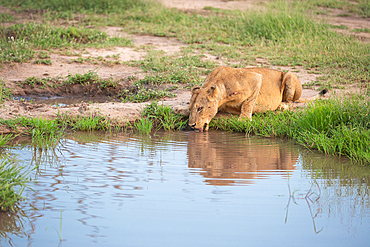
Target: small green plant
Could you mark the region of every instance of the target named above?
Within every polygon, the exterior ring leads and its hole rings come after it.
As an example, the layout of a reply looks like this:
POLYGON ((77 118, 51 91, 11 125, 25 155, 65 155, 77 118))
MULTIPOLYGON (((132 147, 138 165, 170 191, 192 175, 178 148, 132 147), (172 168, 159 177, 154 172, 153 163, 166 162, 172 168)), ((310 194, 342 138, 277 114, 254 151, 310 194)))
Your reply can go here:
POLYGON ((1 119, 0 117, 0 125, 3 125, 7 127, 8 128, 16 130, 17 128, 18 123, 19 125, 20 119, 21 118, 11 119, 1 119))
POLYGON ((116 88, 118 86, 118 82, 114 80, 111 78, 108 79, 99 81, 101 82, 100 83, 99 87, 102 89, 111 87, 116 88))
POLYGON ((0 211, 10 211, 8 210, 16 211, 16 205, 19 201, 23 199, 22 194, 27 185, 29 181, 27 171, 24 167, 18 165, 14 157, 10 157, 8 154, 4 156, 0 157, 0 211))
POLYGON ((10 134, 8 135, 4 135, 3 132, 0 136, 0 148, 4 147, 7 144, 12 141, 15 137, 15 136, 10 134))
POLYGON ((50 59, 37 59, 33 62, 36 64, 38 64, 51 65, 52 63, 50 59))
POLYGON ((74 63, 73 62, 82 64, 82 63, 86 62, 90 62, 89 59, 91 58, 87 58, 85 59, 81 57, 75 59, 71 59, 70 63, 74 63))
POLYGON ((45 51, 40 51, 38 56, 39 56, 40 59, 43 59, 50 58, 50 55, 45 51))
POLYGON ((5 82, 4 81, 0 79, 0 104, 2 103, 6 100, 12 98, 12 90, 6 86, 5 82))
POLYGON ((142 118, 140 119, 139 119, 133 123, 133 126, 135 130, 142 134, 149 135, 151 132, 153 128, 153 122, 147 118, 142 118))
POLYGON ((84 85, 96 83, 100 81, 100 79, 96 71, 88 71, 87 73, 83 74, 76 73, 76 74, 67 76, 65 82, 67 84, 80 84, 84 85))
POLYGON ((52 86, 54 82, 58 80, 58 78, 45 78, 29 77, 20 84, 23 85, 29 85, 33 88, 37 86, 45 87, 46 86, 52 86))
POLYGON ((151 104, 147 105, 142 114, 144 118, 145 117, 157 123, 159 129, 162 128, 169 131, 180 130, 186 127, 187 125, 188 119, 183 117, 182 115, 177 114, 169 107, 164 105, 160 105, 156 102, 152 102, 151 104))
POLYGON ((137 82, 129 89, 124 90, 119 97, 122 101, 123 102, 133 102, 137 103, 160 99, 166 97, 174 97, 177 95, 176 94, 167 90, 154 90, 150 88, 147 88, 139 82, 137 82))

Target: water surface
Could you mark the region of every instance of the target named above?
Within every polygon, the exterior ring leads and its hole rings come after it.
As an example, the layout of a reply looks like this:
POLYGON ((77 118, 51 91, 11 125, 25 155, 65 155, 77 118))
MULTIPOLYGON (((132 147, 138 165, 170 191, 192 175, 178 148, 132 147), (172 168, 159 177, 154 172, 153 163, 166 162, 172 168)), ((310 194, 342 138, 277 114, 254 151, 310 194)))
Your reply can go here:
POLYGON ((2 246, 242 246, 369 246, 370 232, 369 168, 351 165, 344 159, 329 157, 303 149, 287 141, 246 136, 242 134, 223 132, 210 132, 206 133, 186 132, 164 133, 160 132, 150 137, 124 134, 109 136, 86 133, 80 135, 74 134, 65 139, 53 150, 35 148, 26 143, 9 148, 6 152, 18 155, 20 162, 34 169, 31 173, 34 183, 25 194, 27 201, 21 204, 23 210, 16 214, 0 213, 0 234, 2 246))

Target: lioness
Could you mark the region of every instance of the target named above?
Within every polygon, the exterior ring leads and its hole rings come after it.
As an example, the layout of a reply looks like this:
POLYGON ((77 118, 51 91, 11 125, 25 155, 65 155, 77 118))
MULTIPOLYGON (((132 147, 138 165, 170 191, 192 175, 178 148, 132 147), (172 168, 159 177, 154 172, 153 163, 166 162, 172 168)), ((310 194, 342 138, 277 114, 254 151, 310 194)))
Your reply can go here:
POLYGON ((234 68, 224 66, 214 69, 207 77, 202 86, 194 86, 191 91, 191 97, 189 107, 190 114, 189 119, 189 126, 200 131, 207 131, 209 128, 209 123, 214 116, 219 112, 226 112, 240 115, 240 118, 244 118, 251 119, 252 113, 259 112, 264 112, 270 110, 275 110, 278 108, 286 108, 294 102, 304 102, 311 101, 325 94, 328 90, 324 89, 314 97, 300 99, 302 92, 302 86, 295 74, 288 72, 288 73, 266 68, 234 68))

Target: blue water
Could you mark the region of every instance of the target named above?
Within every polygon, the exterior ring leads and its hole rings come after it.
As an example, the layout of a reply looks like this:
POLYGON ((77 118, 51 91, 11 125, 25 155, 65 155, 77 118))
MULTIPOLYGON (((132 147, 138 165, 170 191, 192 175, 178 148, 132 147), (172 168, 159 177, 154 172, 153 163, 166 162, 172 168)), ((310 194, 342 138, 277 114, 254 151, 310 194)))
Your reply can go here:
POLYGON ((28 199, 21 204, 23 210, 16 215, 0 215, 1 246, 213 246, 370 246, 370 234, 369 168, 349 165, 347 160, 325 156, 306 150, 286 141, 245 136, 241 134, 221 132, 198 133, 192 132, 159 133, 150 137, 120 134, 116 136, 71 135, 61 142, 55 150, 39 150, 27 145, 20 145, 7 149, 8 153, 17 154, 21 163, 35 167, 31 174, 34 184, 23 195, 28 199))

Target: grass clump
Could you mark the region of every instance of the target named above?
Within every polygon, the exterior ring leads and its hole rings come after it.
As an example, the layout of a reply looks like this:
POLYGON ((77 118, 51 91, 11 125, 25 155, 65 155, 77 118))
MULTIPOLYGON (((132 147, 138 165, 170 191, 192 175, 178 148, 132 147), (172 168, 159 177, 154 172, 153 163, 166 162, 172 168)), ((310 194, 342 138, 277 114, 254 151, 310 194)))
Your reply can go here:
POLYGON ((366 164, 370 164, 370 106, 367 100, 359 98, 354 98, 350 99, 320 101, 314 105, 310 104, 307 110, 302 112, 302 115, 295 121, 295 130, 301 134, 294 137, 297 142, 309 148, 315 148, 327 154, 334 154, 346 156, 357 162, 362 162, 366 164))
POLYGON ((34 76, 33 77, 29 77, 25 80, 19 84, 21 84, 21 86, 28 85, 32 88, 39 87, 43 89, 47 87, 56 87, 57 83, 58 83, 60 78, 59 77, 53 78, 48 78, 50 77, 44 78, 38 78, 34 76))
POLYGON ((36 64, 38 64, 51 65, 52 63, 53 62, 49 59, 37 59, 33 62, 36 64))
POLYGON ((108 118, 101 116, 97 114, 91 114, 88 116, 71 116, 66 113, 64 114, 59 114, 58 112, 56 121, 64 128, 67 129, 67 128, 78 131, 96 131, 101 130, 105 131, 110 130, 112 126, 112 122, 108 118))
POLYGON ((53 147, 57 144, 64 134, 64 127, 60 126, 57 120, 50 120, 39 118, 30 118, 20 117, 20 124, 26 127, 30 130, 28 130, 32 137, 32 145, 39 147, 53 147))
POLYGON ((18 126, 20 122, 20 118, 12 119, 1 119, 0 117, 0 125, 2 125, 6 126, 6 127, 11 129, 17 131, 17 126, 18 126))
POLYGON ((164 129, 168 131, 180 130, 185 128, 187 125, 188 119, 183 116, 179 114, 176 114, 173 109, 169 107, 164 105, 160 105, 156 102, 152 102, 151 104, 147 105, 147 106, 143 111, 142 116, 143 114, 143 117, 147 118, 155 122, 159 129, 163 128, 164 129))
POLYGON ((1 134, 0 137, 0 148, 4 147, 5 146, 11 141, 15 138, 14 137, 13 135, 7 135, 1 134))
POLYGON ((8 211, 10 210, 15 211, 16 207, 16 203, 17 203, 24 198, 21 196, 29 181, 27 177, 27 171, 25 171, 24 167, 18 166, 14 158, 7 155, 0 158, 0 211, 8 211))
POLYGON ((65 82, 64 80, 64 84, 79 84, 83 85, 96 84, 99 89, 103 89, 111 87, 115 88, 118 86, 118 82, 112 79, 113 78, 104 79, 100 78, 97 73, 96 71, 88 71, 87 73, 81 74, 77 73, 73 75, 69 75, 67 76, 65 82))
POLYGON ((137 103, 144 102, 152 100, 157 100, 166 97, 175 97, 176 95, 175 93, 171 92, 168 90, 156 90, 149 88, 147 88, 140 83, 136 83, 129 89, 127 89, 123 90, 122 94, 119 96, 123 103, 124 102, 132 102, 137 103))
POLYGON ((101 80, 96 71, 89 71, 83 74, 75 73, 77 74, 70 74, 66 77, 65 84, 79 84, 83 85, 94 84, 99 83, 101 80))
POLYGON ((12 97, 12 90, 6 86, 5 82, 4 81, 0 79, 0 104, 2 104, 5 100, 13 98, 12 97))
POLYGON ((153 126, 153 121, 152 121, 148 118, 142 118, 140 119, 139 119, 133 123, 132 128, 137 131, 137 132, 141 134, 148 135, 152 132, 153 126))

